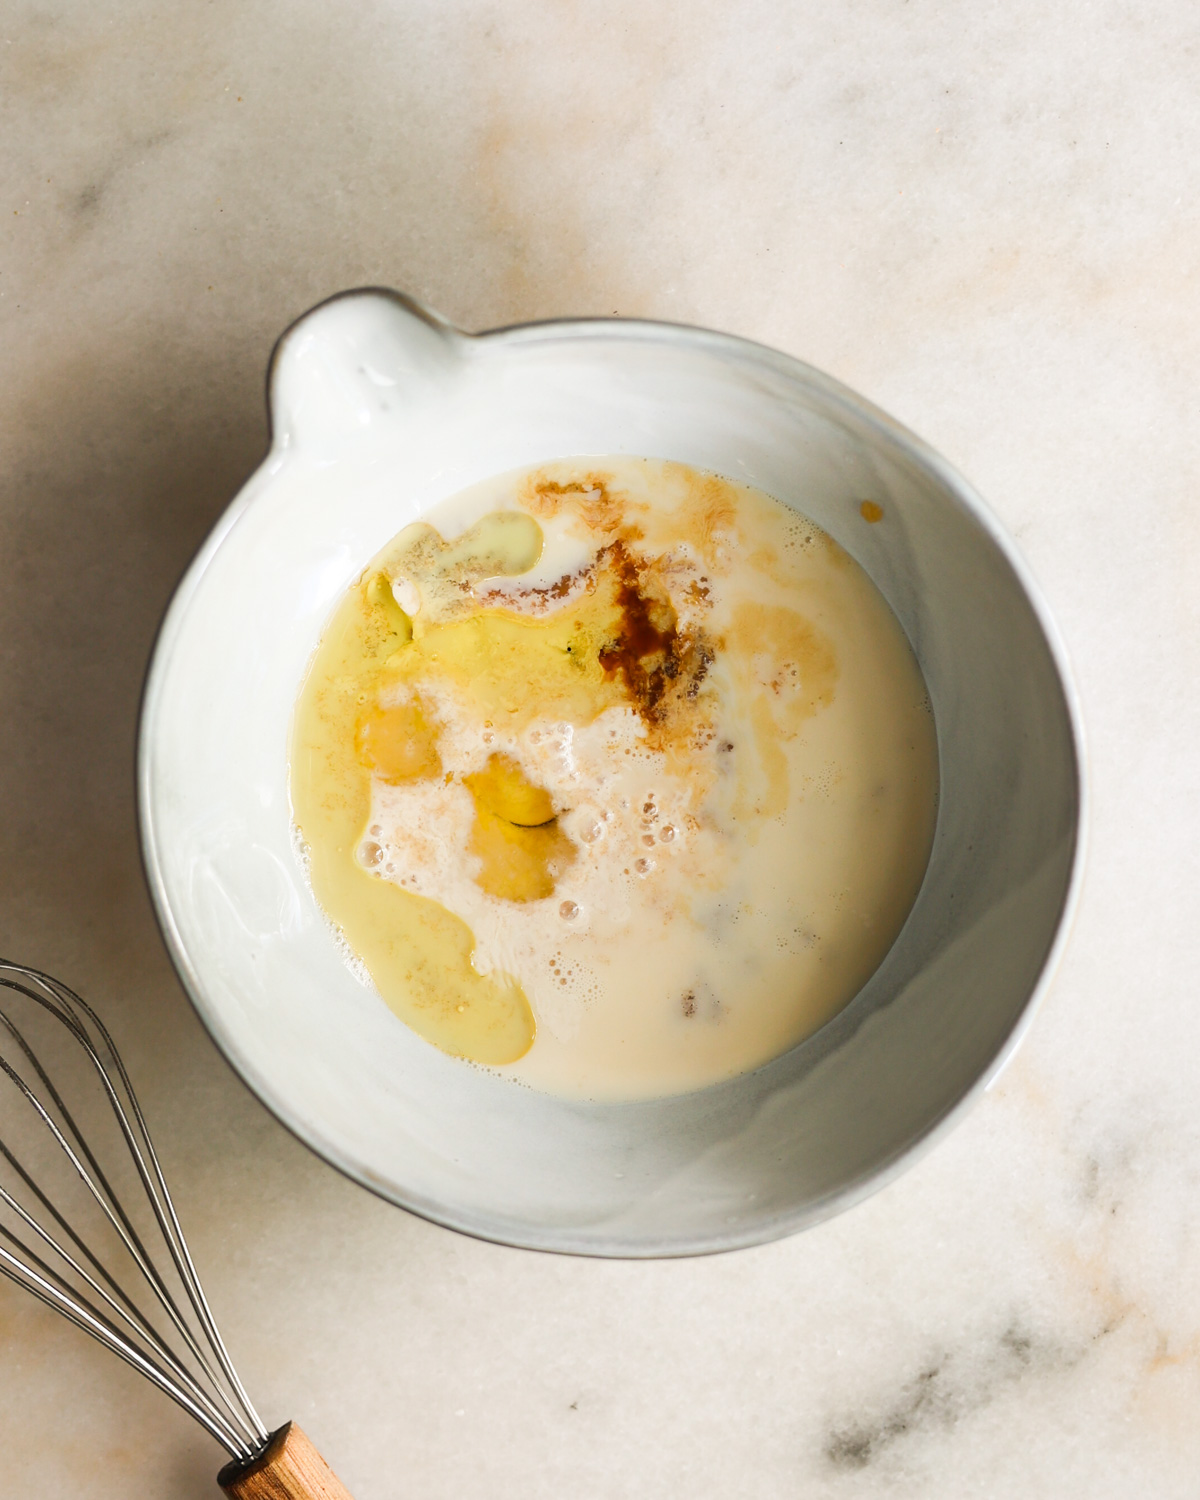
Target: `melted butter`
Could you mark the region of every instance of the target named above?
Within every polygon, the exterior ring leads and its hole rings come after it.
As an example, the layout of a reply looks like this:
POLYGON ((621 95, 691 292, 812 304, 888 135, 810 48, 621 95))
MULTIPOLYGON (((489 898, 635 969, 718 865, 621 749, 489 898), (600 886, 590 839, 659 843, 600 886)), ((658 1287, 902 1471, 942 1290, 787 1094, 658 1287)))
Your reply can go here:
POLYGON ((563 463, 490 481, 442 504, 395 539, 349 592, 326 631, 297 704, 291 759, 292 810, 308 847, 313 891, 392 1009, 434 1045, 557 1092, 595 1097, 640 1097, 700 1086, 766 1061, 816 1029, 854 994, 886 953, 916 894, 931 844, 937 785, 936 743, 921 675, 897 622, 865 574, 823 531, 758 492, 672 464, 623 459, 563 463))
POLYGON ((290 788, 296 820, 306 844, 312 889, 391 1008, 421 1036, 448 1053, 485 1063, 506 1064, 521 1058, 532 1045, 536 1029, 532 1010, 520 984, 503 974, 480 975, 472 963, 475 941, 467 924, 440 904, 405 891, 362 865, 356 855, 369 821, 373 766, 389 781, 439 778, 441 764, 422 709, 369 709, 362 714, 384 665, 399 651, 411 649, 411 628, 390 593, 373 574, 349 591, 326 630, 295 713, 290 788))
POLYGON ((419 612, 424 623, 470 615, 477 607, 473 590, 485 579, 523 575, 535 567, 542 553, 543 531, 530 515, 512 509, 486 514, 458 538, 448 542, 430 525, 418 522, 401 533, 387 557, 388 573, 409 597, 414 615, 419 612))

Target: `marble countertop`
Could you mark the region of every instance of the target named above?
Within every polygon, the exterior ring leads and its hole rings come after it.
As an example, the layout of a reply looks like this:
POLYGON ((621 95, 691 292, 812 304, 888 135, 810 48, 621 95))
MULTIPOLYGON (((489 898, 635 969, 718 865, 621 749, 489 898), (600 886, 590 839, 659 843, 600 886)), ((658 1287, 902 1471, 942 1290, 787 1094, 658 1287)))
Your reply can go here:
MULTIPOLYGON (((846 0, 845 4, 377 0, 334 8, 300 0, 178 6, 13 0, 0 23, 0 553, 2 950, 62 975, 104 1010, 127 1053, 209 1292, 243 1376, 268 1420, 300 1419, 360 1500, 736 1497, 825 1500, 1194 1496, 1200 1467, 1200 923, 1195 916, 1200 838, 1200 433, 1195 392, 1200 351, 1200 35, 1193 6, 846 0), (599 1263, 512 1251, 454 1236, 375 1200, 307 1153, 264 1112, 215 1053, 173 978, 142 886, 131 774, 139 689, 159 616, 187 559, 264 450, 263 366, 281 327, 325 294, 366 282, 403 287, 469 328, 561 314, 644 314, 724 328, 794 352, 857 388, 926 437, 977 484, 1017 539, 1067 637, 1090 739, 1093 813, 1083 899, 1062 967, 1024 1046, 999 1083, 954 1134, 887 1190, 824 1226, 766 1248, 693 1262, 599 1263)), ((0 1287, 0 1431, 6 1492, 43 1499, 214 1495, 217 1447, 131 1372, 6 1284, 0 1287)))

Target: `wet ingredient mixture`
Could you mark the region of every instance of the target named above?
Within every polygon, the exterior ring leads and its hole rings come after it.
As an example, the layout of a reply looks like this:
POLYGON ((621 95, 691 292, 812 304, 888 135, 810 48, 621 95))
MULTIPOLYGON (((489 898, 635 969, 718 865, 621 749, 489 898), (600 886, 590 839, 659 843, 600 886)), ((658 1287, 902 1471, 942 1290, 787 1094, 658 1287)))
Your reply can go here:
POLYGON ((294 818, 313 890, 355 964, 397 1015, 434 1046, 552 1092, 603 1099, 658 1096, 699 1087, 760 1065, 811 1034, 850 1000, 886 955, 916 896, 932 843, 937 787, 936 738, 924 682, 900 625, 864 571, 822 529, 764 493, 671 463, 617 458, 564 461, 490 480, 439 504, 391 542, 347 592, 326 629, 297 702, 289 769, 294 818))

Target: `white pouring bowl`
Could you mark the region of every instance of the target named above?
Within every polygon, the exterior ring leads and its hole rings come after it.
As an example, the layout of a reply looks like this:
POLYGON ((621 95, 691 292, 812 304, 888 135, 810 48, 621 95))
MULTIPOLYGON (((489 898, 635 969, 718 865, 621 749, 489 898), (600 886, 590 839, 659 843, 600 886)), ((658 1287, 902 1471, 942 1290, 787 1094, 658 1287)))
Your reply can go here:
POLYGON ((445 1225, 499 1242, 554 1251, 633 1257, 703 1253, 766 1241, 823 1219, 883 1184, 953 1121, 1012 1053, 1054 963, 1079 880, 1083 791, 1079 713, 1054 627, 1013 547, 971 488, 921 442, 840 384, 789 357, 738 339, 687 327, 621 320, 557 322, 467 336, 397 293, 349 292, 310 311, 279 340, 270 371, 271 451, 200 550, 169 607, 150 666, 139 734, 139 806, 147 877, 172 957, 202 1020, 242 1078, 289 1129, 324 1158, 383 1197, 445 1225), (349 583, 396 532, 443 498, 493 474, 566 456, 617 454, 671 459, 759 487, 813 518, 859 561, 892 605, 917 654, 933 701, 942 771, 938 825, 927 875, 909 919, 882 965, 847 1008, 809 1040, 758 1071, 689 1095, 629 1104, 592 1104, 547 1097, 441 1053, 417 1037, 351 974, 293 850, 287 779, 288 732, 297 690, 326 621, 349 583), (864 498, 883 505, 887 524, 862 524, 864 498))

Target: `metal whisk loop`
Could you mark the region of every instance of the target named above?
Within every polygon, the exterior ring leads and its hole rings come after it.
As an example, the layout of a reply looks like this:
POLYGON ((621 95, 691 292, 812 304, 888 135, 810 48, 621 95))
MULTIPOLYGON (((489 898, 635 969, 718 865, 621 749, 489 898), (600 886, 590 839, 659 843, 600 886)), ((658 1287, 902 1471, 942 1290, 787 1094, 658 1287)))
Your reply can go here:
POLYGON ((141 1110, 113 1041, 95 1013, 78 995, 49 975, 0 959, 0 986, 23 1001, 21 1026, 9 1001, 0 1007, 0 1087, 5 1078, 26 1108, 0 1109, 0 1154, 16 1180, 0 1187, 0 1202, 26 1236, 0 1216, 0 1270, 139 1370, 202 1424, 235 1460, 249 1460, 265 1448, 270 1438, 234 1369, 205 1298, 141 1110), (62 1029, 49 1028, 50 1042, 65 1035, 82 1051, 116 1126, 118 1136, 150 1210, 149 1218, 168 1255, 169 1275, 160 1269, 103 1166, 30 1039, 30 1021, 36 1028, 48 1017, 62 1029), (98 1213, 95 1225, 137 1274, 132 1284, 149 1290, 171 1332, 166 1335, 75 1225, 51 1192, 16 1154, 18 1119, 35 1127, 29 1139, 63 1166, 68 1190, 81 1188, 98 1213))

